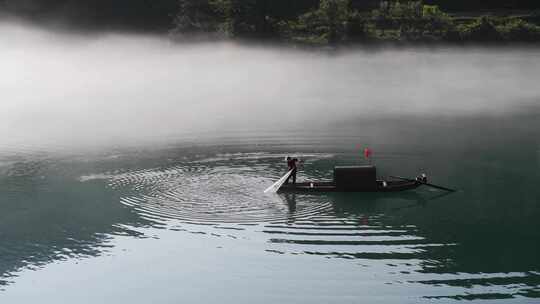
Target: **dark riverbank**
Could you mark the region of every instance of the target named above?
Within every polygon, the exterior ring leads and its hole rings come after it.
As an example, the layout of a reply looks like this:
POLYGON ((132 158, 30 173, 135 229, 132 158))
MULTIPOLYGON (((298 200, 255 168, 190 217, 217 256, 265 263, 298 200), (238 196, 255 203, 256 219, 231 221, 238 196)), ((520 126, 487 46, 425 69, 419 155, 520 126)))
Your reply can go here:
POLYGON ((0 12, 39 24, 84 31, 122 31, 164 34, 169 33, 175 39, 181 40, 198 39, 230 39, 275 42, 288 44, 313 45, 317 46, 361 44, 387 45, 447 43, 451 44, 488 43, 505 44, 540 42, 540 3, 533 1, 492 1, 488 4, 469 3, 443 0, 419 1, 376 1, 330 0, 283 1, 253 0, 246 1, 224 0, 215 1, 167 0, 157 2, 116 0, 112 1, 77 1, 73 0, 21 1, 0 0, 0 12))

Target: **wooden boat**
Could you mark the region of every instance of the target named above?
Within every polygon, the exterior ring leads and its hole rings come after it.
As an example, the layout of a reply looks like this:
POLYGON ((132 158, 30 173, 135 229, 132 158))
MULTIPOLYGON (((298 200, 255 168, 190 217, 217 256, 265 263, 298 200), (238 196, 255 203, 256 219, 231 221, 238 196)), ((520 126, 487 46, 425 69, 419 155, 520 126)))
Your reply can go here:
POLYGON ((306 192, 310 193, 325 192, 394 192, 414 189, 426 183, 427 178, 423 175, 415 179, 409 179, 401 178, 398 180, 384 180, 376 178, 376 170, 375 166, 349 166, 345 167, 334 167, 334 180, 329 182, 302 182, 294 184, 284 184, 279 188, 279 192, 306 192))
POLYGON ((419 182, 404 181, 398 180, 399 181, 393 180, 384 181, 382 180, 377 180, 377 187, 372 189, 341 189, 333 182, 304 182, 293 184, 285 184, 280 188, 278 192, 394 192, 415 189, 423 184, 419 182))

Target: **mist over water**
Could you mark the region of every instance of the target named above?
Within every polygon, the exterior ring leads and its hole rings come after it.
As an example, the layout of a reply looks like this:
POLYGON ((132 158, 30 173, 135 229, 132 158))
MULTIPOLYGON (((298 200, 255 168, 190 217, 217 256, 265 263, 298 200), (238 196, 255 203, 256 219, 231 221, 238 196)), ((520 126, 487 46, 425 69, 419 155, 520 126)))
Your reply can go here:
POLYGON ((499 114, 526 105, 537 104, 539 95, 540 55, 536 49, 437 48, 433 49, 345 50, 336 52, 316 51, 307 52, 285 48, 246 46, 230 43, 174 44, 165 38, 119 34, 81 35, 56 33, 16 24, 1 23, 0 28, 0 67, 0 118, 2 125, 0 132, 4 145, 14 142, 31 146, 87 146, 152 141, 172 137, 221 136, 227 132, 274 131, 305 129, 321 130, 330 125, 350 120, 373 119, 384 116, 405 115, 445 116, 479 114, 499 114))

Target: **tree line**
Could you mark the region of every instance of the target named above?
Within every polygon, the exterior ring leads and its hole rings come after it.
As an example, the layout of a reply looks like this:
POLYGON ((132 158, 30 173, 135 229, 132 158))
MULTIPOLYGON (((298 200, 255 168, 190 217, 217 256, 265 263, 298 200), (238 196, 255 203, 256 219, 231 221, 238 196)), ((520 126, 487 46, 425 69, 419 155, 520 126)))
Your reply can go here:
POLYGON ((368 0, 161 0, 157 1, 141 0, 0 0, 0 13, 14 14, 36 21, 52 21, 56 24, 64 23, 77 28, 120 29, 140 31, 168 32, 176 39, 200 37, 215 38, 267 39, 310 44, 327 44, 390 41, 535 41, 539 41, 540 0, 501 0, 481 1, 459 0, 428 0, 420 1, 410 0, 392 1, 368 0))
POLYGON ((517 15, 484 15, 473 17, 462 16, 445 12, 438 5, 428 4, 422 1, 377 1, 376 5, 361 9, 358 4, 351 0, 324 0, 312 1, 297 14, 281 15, 272 0, 178 0, 179 11, 174 20, 171 35, 178 39, 189 39, 195 37, 251 38, 270 39, 317 45, 366 42, 452 42, 533 42, 540 41, 540 27, 531 21, 539 18, 533 14, 517 15))

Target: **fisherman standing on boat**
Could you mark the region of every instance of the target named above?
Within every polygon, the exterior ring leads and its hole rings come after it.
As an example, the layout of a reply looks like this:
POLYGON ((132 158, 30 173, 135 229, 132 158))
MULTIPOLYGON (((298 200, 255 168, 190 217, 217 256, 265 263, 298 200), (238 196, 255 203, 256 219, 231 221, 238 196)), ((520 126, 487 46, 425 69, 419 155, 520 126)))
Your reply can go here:
POLYGON ((285 184, 288 184, 290 178, 292 177, 293 181, 293 184, 296 184, 296 180, 297 166, 298 159, 287 156, 286 160, 287 162, 288 170, 291 171, 292 169, 292 172, 287 179, 286 178, 285 184))

